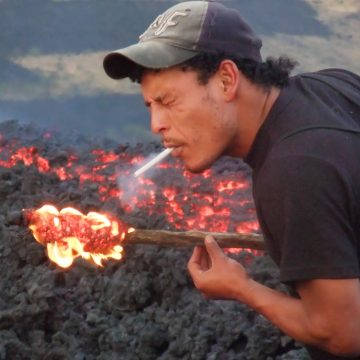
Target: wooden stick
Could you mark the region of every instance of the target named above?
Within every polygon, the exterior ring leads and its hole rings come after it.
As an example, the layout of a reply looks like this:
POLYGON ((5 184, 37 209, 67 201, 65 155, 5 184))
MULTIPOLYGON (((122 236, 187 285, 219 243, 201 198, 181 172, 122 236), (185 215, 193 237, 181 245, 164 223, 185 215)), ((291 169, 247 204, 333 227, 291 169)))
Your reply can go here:
POLYGON ((127 234, 124 241, 124 245, 135 245, 139 244, 150 245, 155 245, 171 247, 188 247, 198 245, 204 245, 204 239, 206 235, 213 235, 221 248, 244 248, 258 250, 265 250, 265 244, 262 235, 256 234, 221 233, 193 231, 181 232, 177 232, 161 230, 144 230, 138 229, 128 234, 127 234))

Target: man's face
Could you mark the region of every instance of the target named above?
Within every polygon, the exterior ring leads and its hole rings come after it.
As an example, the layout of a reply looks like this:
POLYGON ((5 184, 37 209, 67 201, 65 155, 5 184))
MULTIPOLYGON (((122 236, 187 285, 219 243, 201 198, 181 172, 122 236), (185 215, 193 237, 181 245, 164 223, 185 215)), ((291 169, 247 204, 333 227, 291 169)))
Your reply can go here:
POLYGON ((175 147, 172 155, 183 160, 186 168, 193 172, 200 172, 211 166, 214 161, 233 145, 236 135, 236 126, 235 116, 231 112, 232 106, 224 100, 222 83, 216 73, 206 85, 199 84, 196 71, 184 71, 175 68, 155 72, 146 72, 142 78, 141 86, 146 106, 149 108, 151 116, 151 128, 154 133, 161 135, 165 147, 175 147))

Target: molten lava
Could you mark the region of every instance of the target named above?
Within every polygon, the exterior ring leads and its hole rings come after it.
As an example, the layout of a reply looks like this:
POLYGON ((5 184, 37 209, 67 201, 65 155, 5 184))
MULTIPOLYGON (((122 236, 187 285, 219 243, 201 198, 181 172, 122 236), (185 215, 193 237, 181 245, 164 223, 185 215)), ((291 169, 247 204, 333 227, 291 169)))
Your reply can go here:
POLYGON ((29 227, 37 241, 47 247, 48 255, 50 259, 61 267, 66 268, 72 264, 75 258, 80 257, 92 261, 102 267, 102 260, 110 258, 119 260, 122 256, 122 249, 121 243, 127 233, 134 229, 128 227, 117 219, 113 218, 109 215, 102 214, 95 212, 90 212, 86 215, 75 209, 70 207, 59 210, 55 207, 51 205, 44 205, 40 209, 32 210, 27 210, 26 214, 29 220, 29 227))
MULTIPOLYGON (((21 142, 18 133, 14 138, 0 133, 0 168, 11 168, 17 166, 24 166, 37 169, 43 178, 49 177, 55 185, 62 181, 67 185, 63 188, 84 190, 87 194, 90 188, 95 201, 104 204, 110 202, 111 206, 115 205, 130 218, 148 217, 152 219, 160 218, 158 226, 177 231, 197 230, 201 231, 251 233, 260 231, 251 194, 251 182, 246 169, 232 162, 220 163, 219 169, 209 169, 200 174, 192 174, 184 170, 182 162, 169 159, 157 165, 151 178, 146 175, 135 179, 132 175, 135 168, 144 160, 144 156, 130 148, 122 147, 111 150, 88 147, 84 150, 80 147, 66 147, 62 149, 55 145, 57 140, 47 132, 40 136, 36 135, 36 141, 32 141, 30 147, 21 142)), ((60 211, 45 209, 47 213, 40 219, 37 212, 33 211, 34 219, 39 218, 33 225, 32 230, 38 241, 49 247, 49 254, 54 254, 66 264, 71 263, 74 256, 94 257, 87 254, 106 254, 121 242, 121 234, 127 230, 117 219, 106 221, 100 217, 100 223, 104 222, 103 228, 95 231, 91 225, 92 215, 83 215, 75 210, 71 211, 64 209, 60 211), (111 235, 112 221, 120 227, 118 235, 111 235), (67 244, 75 238, 79 244, 67 244), (74 225, 81 219, 80 229, 74 225), (45 237, 44 231, 48 232, 45 237)), ((4 171, 3 180, 8 181, 8 175, 4 171)), ((118 258, 121 251, 114 251, 118 258)), ((36 174, 31 174, 33 180, 36 174)), ((136 221, 132 222, 137 227, 136 221)))

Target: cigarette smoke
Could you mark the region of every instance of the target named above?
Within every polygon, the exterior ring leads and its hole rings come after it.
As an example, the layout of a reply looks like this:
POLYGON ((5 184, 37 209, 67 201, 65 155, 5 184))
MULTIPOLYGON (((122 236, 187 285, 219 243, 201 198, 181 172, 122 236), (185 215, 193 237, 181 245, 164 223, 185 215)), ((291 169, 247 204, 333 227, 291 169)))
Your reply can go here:
MULTIPOLYGON (((148 156, 142 161, 134 166, 130 170, 130 175, 118 175, 117 180, 117 185, 120 192, 120 200, 122 205, 128 207, 132 210, 134 210, 135 206, 139 203, 141 195, 146 191, 152 191, 151 186, 146 180, 151 179, 157 170, 157 166, 156 165, 149 169, 144 173, 137 177, 134 175, 135 171, 156 157, 159 153, 153 153, 148 156)), ((119 170, 117 174, 121 173, 119 170)))

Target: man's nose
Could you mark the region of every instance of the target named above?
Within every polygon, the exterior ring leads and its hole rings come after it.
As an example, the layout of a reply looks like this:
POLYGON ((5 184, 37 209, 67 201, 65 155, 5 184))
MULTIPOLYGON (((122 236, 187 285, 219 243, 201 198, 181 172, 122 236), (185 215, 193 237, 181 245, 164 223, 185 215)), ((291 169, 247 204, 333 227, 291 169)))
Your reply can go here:
POLYGON ((156 134, 160 134, 165 131, 168 130, 169 126, 168 120, 166 119, 166 115, 160 111, 155 111, 157 112, 153 112, 151 116, 151 128, 152 132, 156 134))

